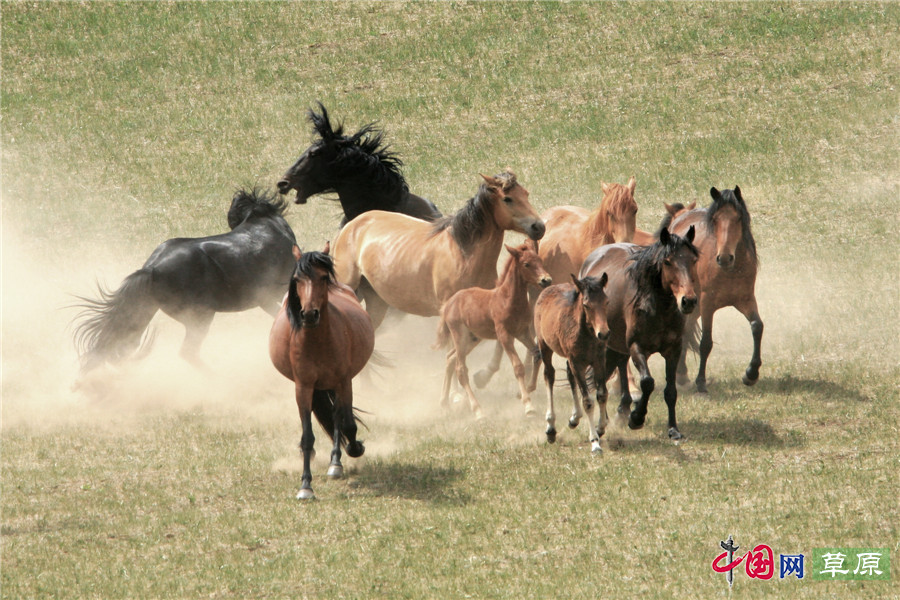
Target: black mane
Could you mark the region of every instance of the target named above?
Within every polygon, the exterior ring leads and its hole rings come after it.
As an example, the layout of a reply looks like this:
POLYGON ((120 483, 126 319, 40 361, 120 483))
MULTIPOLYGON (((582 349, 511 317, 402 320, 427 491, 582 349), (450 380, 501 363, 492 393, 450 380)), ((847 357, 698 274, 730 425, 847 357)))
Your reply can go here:
MULTIPOLYGON (((435 235, 449 228, 452 236, 464 255, 468 255, 484 231, 487 222, 489 218, 488 212, 493 201, 492 192, 486 183, 482 183, 476 195, 468 200, 465 206, 454 214, 439 218, 433 223, 432 235, 435 235)), ((508 171, 495 177, 503 181, 503 191, 508 191, 517 185, 515 175, 508 171)))
POLYGON ((671 233, 665 230, 668 235, 664 235, 649 247, 636 246, 626 268, 627 273, 635 283, 636 293, 633 302, 639 309, 652 313, 658 310, 657 300, 664 300, 668 298, 662 285, 661 272, 665 261, 685 247, 698 257, 698 251, 694 245, 684 237, 671 233), (668 244, 661 241, 667 236, 668 244))
POLYGON ((726 206, 733 206, 740 216, 742 229, 742 238, 748 249, 754 263, 758 264, 758 257, 755 242, 751 230, 751 217, 744 201, 739 187, 735 186, 734 190, 724 189, 720 191, 713 187, 710 192, 713 201, 706 210, 706 224, 708 231, 713 231, 713 220, 718 210, 726 206))
POLYGON ((238 189, 234 195, 227 216, 229 228, 233 229, 251 217, 283 216, 287 208, 287 202, 272 191, 253 188, 252 190, 238 189))
POLYGON ((315 273, 314 269, 318 268, 326 271, 332 284, 336 281, 333 259, 330 255, 317 251, 310 251, 302 254, 295 267, 288 290, 287 299, 287 316, 293 330, 299 330, 302 326, 301 312, 302 307, 295 283, 299 277, 312 277, 315 273))

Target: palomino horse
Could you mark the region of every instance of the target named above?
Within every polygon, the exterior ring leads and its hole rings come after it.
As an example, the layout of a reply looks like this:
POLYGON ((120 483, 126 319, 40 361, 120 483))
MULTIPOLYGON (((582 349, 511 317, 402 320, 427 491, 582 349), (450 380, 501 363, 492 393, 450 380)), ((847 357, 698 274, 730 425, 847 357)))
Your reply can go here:
POLYGON ((363 444, 356 439, 357 427, 353 407, 352 379, 365 366, 374 349, 374 331, 370 320, 353 292, 335 281, 332 258, 325 252, 302 253, 295 245, 296 267, 282 308, 272 326, 269 346, 271 360, 279 372, 295 383, 295 395, 302 425, 301 447, 303 455, 302 485, 297 499, 315 498, 311 485, 310 461, 314 450, 314 437, 311 420, 312 413, 334 441, 327 476, 334 478, 342 477, 341 446, 345 442, 348 455, 359 458, 365 451, 363 444))
MULTIPOLYGON (((709 207, 689 212, 673 220, 672 231, 679 233, 695 226, 697 233, 696 245, 700 254, 698 272, 701 291, 699 316, 702 332, 699 349, 700 359, 696 383, 698 392, 707 393, 706 366, 712 347, 713 315, 720 307, 733 306, 748 320, 753 338, 753 354, 741 381, 748 386, 755 384, 759 377, 761 342, 764 325, 759 315, 755 293, 755 283, 758 266, 757 250, 750 226, 751 219, 739 187, 735 186, 734 190, 717 190, 714 186, 710 191, 713 201, 709 207)), ((688 379, 684 356, 688 340, 693 341, 697 316, 693 316, 686 329, 686 343, 679 366, 679 378, 688 379)))
POLYGON ((476 195, 457 213, 433 223, 392 212, 370 211, 362 214, 342 229, 333 247, 337 278, 359 292, 376 328, 381 322, 388 306, 419 316, 437 316, 443 303, 459 290, 471 287, 491 288, 496 284, 498 259, 506 230, 512 230, 525 234, 536 241, 543 236, 546 227, 529 202, 527 190, 518 183, 514 174, 509 170, 494 177, 482 176, 484 180, 476 195))
POLYGON ((140 269, 129 275, 114 293, 99 288, 100 299, 81 298, 85 309, 79 316, 82 320, 75 329, 75 342, 80 354, 82 375, 105 362, 118 362, 134 354, 140 346, 144 332, 156 312, 160 310, 185 325, 186 333, 180 353, 183 358, 200 367, 199 348, 207 334, 216 312, 244 311, 258 306, 275 316, 294 265, 291 249, 296 243, 294 234, 283 215, 287 204, 268 192, 238 190, 234 196, 227 216, 230 232, 209 237, 171 239, 158 246, 140 269))
POLYGON ((373 124, 366 125, 352 135, 345 135, 342 124, 334 130, 324 106, 319 102, 320 114, 310 109, 308 117, 318 138, 302 154, 277 183, 281 195, 296 189, 295 203, 304 204, 312 195, 336 192, 344 213, 341 226, 362 213, 371 210, 392 211, 431 221, 443 216, 433 203, 410 192, 401 171, 402 161, 383 141, 383 132, 375 128, 373 124))
POLYGON ((555 352, 567 359, 567 375, 574 402, 573 413, 569 421, 570 428, 577 428, 582 416, 582 408, 578 401, 579 390, 588 416, 589 436, 593 452, 601 452, 599 439, 604 434, 608 420, 606 408, 607 390, 602 377, 605 372, 606 348, 609 332, 606 315, 607 311, 607 298, 603 290, 607 282, 607 276, 604 272, 599 278, 589 277, 579 279, 571 275, 574 284, 557 284, 543 291, 538 298, 534 312, 534 324, 541 358, 544 365, 544 375, 549 401, 546 417, 548 442, 553 443, 556 439, 554 395, 555 370, 552 363, 552 357, 555 352), (592 370, 600 419, 599 427, 594 426, 593 411, 594 406, 590 397, 586 377, 589 366, 592 370))
POLYGON ((631 411, 632 399, 627 385, 622 385, 622 399, 617 413, 623 417, 630 412, 628 424, 631 429, 643 428, 649 399, 655 385, 648 367, 648 357, 657 351, 664 357, 666 366, 666 382, 664 396, 668 409, 668 436, 675 440, 683 438, 677 427, 675 406, 677 400, 676 371, 680 356, 686 315, 696 309, 698 281, 697 271, 698 251, 692 244, 695 234, 691 227, 683 238, 662 228, 657 242, 646 247, 629 244, 615 244, 602 247, 591 253, 581 269, 580 277, 608 274, 609 280, 606 289, 608 300, 607 320, 610 331, 606 359, 606 381, 616 368, 623 383, 626 379, 626 366, 629 354, 640 375, 641 398, 631 411))
POLYGON ((508 355, 520 388, 520 397, 527 415, 534 413, 529 394, 535 389, 537 358, 536 347, 531 331, 531 312, 528 299, 528 286, 546 287, 552 283, 537 253, 537 242, 529 241, 517 247, 505 246, 511 256, 505 265, 497 285, 494 289, 469 288, 456 292, 442 307, 436 347, 446 347, 452 338, 453 346, 448 352, 441 404, 445 407, 449 405, 449 391, 452 374, 455 369, 459 382, 466 391, 471 408, 478 419, 482 418, 482 412, 470 385, 465 356, 483 339, 496 339, 508 355), (524 367, 514 347, 515 340, 520 340, 535 363, 530 384, 526 384, 524 367))
POLYGON ((540 255, 548 272, 554 280, 560 282, 569 280, 570 275, 577 273, 590 252, 602 245, 618 242, 632 242, 635 232, 636 215, 638 208, 634 198, 636 181, 633 175, 626 185, 601 183, 603 197, 598 207, 591 213, 582 208, 573 206, 557 206, 549 209, 542 215, 548 231, 540 243, 540 255))

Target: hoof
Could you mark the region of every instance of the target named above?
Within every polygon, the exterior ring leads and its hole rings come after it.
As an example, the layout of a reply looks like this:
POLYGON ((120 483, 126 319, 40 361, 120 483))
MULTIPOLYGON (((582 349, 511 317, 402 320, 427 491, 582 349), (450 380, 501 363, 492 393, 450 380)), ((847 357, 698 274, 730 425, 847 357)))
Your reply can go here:
POLYGON ((602 449, 599 440, 595 440, 591 442, 591 451, 593 455, 598 455, 602 454, 602 449))
POLYGON ((480 370, 474 374, 473 379, 474 384, 475 383, 476 387, 480 389, 485 387, 491 379, 493 375, 490 371, 480 370))
POLYGON ((645 421, 645 416, 637 417, 632 413, 629 419, 628 423, 628 427, 633 430, 638 430, 644 427, 645 421))
POLYGON ((576 429, 580 423, 580 419, 569 418, 568 425, 570 429, 576 429))
POLYGON ((364 454, 365 450, 364 444, 360 441, 356 441, 351 443, 347 445, 346 450, 349 457, 356 458, 360 457, 364 454))
POLYGON ((548 443, 552 444, 555 443, 556 439, 557 433, 555 429, 549 429, 546 433, 546 438, 547 436, 548 443))
POLYGON ((525 404, 525 414, 527 417, 531 417, 536 416, 537 412, 534 408, 531 402, 530 401, 525 404))
POLYGON ((338 464, 339 465, 330 465, 328 469, 326 474, 328 478, 334 479, 338 479, 342 478, 344 473, 342 465, 338 464))
POLYGON ((708 394, 708 389, 705 381, 701 381, 700 380, 696 381, 696 389, 699 394, 708 394))
POLYGON ((481 409, 479 407, 474 413, 475 420, 478 422, 482 421, 486 418, 485 417, 481 409))
POLYGON ((668 437, 673 440, 681 440, 685 439, 683 435, 675 428, 673 427, 668 430, 668 437))
POLYGON ((742 381, 744 385, 749 386, 753 386, 758 380, 758 374, 755 378, 751 378, 746 372, 742 377, 742 381))
POLYGON ((296 497, 299 500, 313 500, 316 498, 314 493, 311 488, 302 488, 298 493, 296 497))

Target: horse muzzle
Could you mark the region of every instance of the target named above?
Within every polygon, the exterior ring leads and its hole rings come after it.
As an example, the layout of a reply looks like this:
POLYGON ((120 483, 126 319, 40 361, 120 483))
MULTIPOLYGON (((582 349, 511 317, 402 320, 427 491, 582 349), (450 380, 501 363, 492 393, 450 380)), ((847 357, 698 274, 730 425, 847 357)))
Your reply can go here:
POLYGON ((543 221, 538 219, 526 227, 525 230, 526 235, 531 239, 535 241, 539 240, 545 235, 546 227, 543 221))
POLYGON ((716 256, 716 261, 719 267, 725 270, 731 270, 734 266, 735 262, 735 258, 734 254, 720 254, 716 256))
POLYGON ((686 315, 691 314, 698 305, 698 300, 696 296, 683 296, 680 302, 679 307, 682 313, 686 315))
POLYGON ((552 278, 548 276, 549 277, 544 277, 540 279, 539 284, 541 288, 546 288, 552 285, 552 278))
POLYGON ((320 322, 321 314, 318 308, 306 311, 300 311, 300 319, 303 327, 312 328, 318 326, 320 322))

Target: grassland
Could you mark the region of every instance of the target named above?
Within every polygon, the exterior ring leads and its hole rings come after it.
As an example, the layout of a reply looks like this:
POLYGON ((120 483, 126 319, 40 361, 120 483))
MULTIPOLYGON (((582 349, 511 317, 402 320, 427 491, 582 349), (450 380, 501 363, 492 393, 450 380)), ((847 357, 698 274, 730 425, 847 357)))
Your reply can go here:
MULTIPOLYGON (((2 164, 2 530, 0 593, 4 597, 108 598, 285 597, 379 598, 726 597, 729 586, 709 566, 729 533, 745 549, 764 542, 777 553, 811 553, 814 547, 890 547, 894 582, 757 581, 739 571, 731 596, 745 598, 897 598, 900 377, 900 255, 897 250, 899 5, 892 3, 2 3, 0 7, 2 164), (88 294, 96 276, 114 285, 166 238, 220 233, 231 192, 240 185, 271 185, 311 139, 304 112, 320 100, 351 129, 377 119, 402 158, 411 188, 450 213, 475 191, 479 173, 514 168, 540 210, 559 204, 596 205, 601 182, 637 177, 638 226, 652 230, 663 214, 662 201, 707 202, 709 186, 743 188, 763 264, 757 288, 765 329, 761 381, 748 389, 738 379, 751 353, 749 326, 732 310, 717 315, 709 397, 682 392, 678 421, 688 440, 678 445, 666 440, 662 399, 654 396, 644 431, 612 430, 603 457, 591 457, 583 428, 547 446, 541 420, 522 417, 510 370, 479 395, 489 419, 475 424, 464 410, 437 411, 442 358, 430 349, 435 323, 413 318, 392 322, 377 344, 397 365, 357 382, 357 401, 366 411, 368 454, 339 483, 325 480, 323 436, 314 473, 318 502, 297 504, 299 425, 289 383, 278 378, 265 355, 269 320, 262 312, 218 317, 203 352, 217 374, 210 380, 173 359, 181 331, 161 316, 156 350, 146 361, 110 373, 89 395, 69 390, 78 364, 70 343, 71 294, 88 294)), ((287 215, 304 246, 316 247, 334 236, 339 216, 335 205, 317 199, 287 215)))

